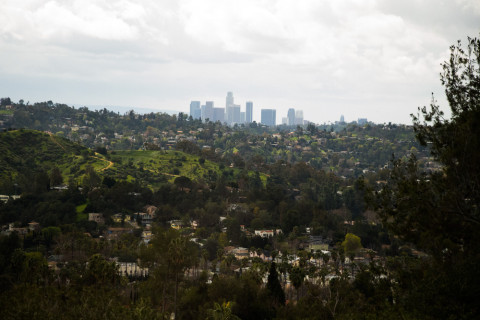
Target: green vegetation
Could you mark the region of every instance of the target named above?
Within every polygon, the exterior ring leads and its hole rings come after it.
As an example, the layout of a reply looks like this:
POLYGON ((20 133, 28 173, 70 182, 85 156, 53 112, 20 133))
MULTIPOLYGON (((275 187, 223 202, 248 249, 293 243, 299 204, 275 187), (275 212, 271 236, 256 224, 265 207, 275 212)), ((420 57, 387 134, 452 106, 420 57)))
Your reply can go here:
POLYGON ((0 226, 0 306, 2 318, 131 319, 480 319, 480 309, 476 298, 480 289, 479 259, 480 153, 480 39, 470 39, 467 51, 455 45, 442 75, 453 118, 445 120, 434 100, 430 110, 420 109, 412 128, 391 124, 358 126, 354 124, 299 127, 273 130, 256 125, 230 128, 217 123, 202 123, 184 116, 117 114, 104 110, 92 112, 47 102, 32 106, 17 105, 2 97, 0 108, 13 110, 13 117, 4 113, 8 121, 36 129, 64 130, 66 138, 34 130, 4 130, 0 135, 0 226))

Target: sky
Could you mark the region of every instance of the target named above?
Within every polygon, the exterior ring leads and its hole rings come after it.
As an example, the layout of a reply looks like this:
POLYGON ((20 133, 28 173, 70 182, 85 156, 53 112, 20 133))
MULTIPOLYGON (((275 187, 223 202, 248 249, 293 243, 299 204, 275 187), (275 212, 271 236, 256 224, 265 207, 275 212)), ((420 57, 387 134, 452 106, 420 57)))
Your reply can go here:
POLYGON ((478 38, 480 30, 480 0, 264 0, 23 0, 3 0, 0 9, 0 96, 32 103, 51 100, 58 103, 92 106, 115 106, 138 110, 150 109, 154 111, 171 110, 188 113, 191 100, 213 100, 216 107, 224 107, 227 91, 233 91, 235 102, 245 111, 245 101, 254 101, 254 120, 260 121, 260 108, 277 108, 277 124, 290 107, 303 111, 305 119, 317 123, 338 121, 343 114, 347 122, 363 118, 378 123, 411 123, 410 113, 416 113, 418 107, 430 105, 432 94, 448 115, 448 108, 440 81, 441 63, 449 58, 449 47, 461 39, 464 44, 468 36, 478 38))

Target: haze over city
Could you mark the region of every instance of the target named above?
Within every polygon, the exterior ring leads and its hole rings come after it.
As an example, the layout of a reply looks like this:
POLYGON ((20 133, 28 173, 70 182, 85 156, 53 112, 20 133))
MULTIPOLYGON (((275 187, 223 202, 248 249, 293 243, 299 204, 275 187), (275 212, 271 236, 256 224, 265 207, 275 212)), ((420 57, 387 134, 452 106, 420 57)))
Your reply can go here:
POLYGON ((343 114, 348 122, 362 117, 375 122, 411 123, 410 114, 430 102, 432 91, 446 112, 447 106, 439 79, 440 63, 448 58, 448 47, 458 40, 466 41, 466 36, 479 36, 480 2, 475 0, 436 1, 432 0, 384 1, 333 0, 317 1, 200 1, 186 0, 157 2, 140 0, 111 1, 97 0, 50 1, 44 0, 28 1, 4 0, 0 9, 0 84, 1 95, 32 102, 51 100, 63 103, 91 106, 118 106, 140 110, 189 112, 190 101, 215 101, 215 106, 225 107, 225 94, 231 90, 244 111, 246 101, 253 101, 253 120, 260 122, 260 109, 277 109, 277 124, 286 116, 289 109, 303 110, 304 119, 317 123, 338 121, 343 114))

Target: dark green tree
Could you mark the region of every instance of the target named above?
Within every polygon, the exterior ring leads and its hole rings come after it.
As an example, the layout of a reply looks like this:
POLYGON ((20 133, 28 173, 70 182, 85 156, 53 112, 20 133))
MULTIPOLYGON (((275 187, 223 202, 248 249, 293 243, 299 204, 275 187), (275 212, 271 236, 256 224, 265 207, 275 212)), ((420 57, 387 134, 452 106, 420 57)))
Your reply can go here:
POLYGON ((284 305, 285 303, 285 295, 282 287, 279 280, 279 276, 277 271, 275 262, 271 262, 267 283, 267 289, 274 302, 275 305, 284 305))
POLYGON ((478 245, 480 238, 480 148, 480 40, 469 38, 467 49, 462 48, 461 42, 451 48, 450 59, 444 63, 441 78, 451 110, 451 119, 444 119, 444 113, 432 98, 430 111, 425 106, 420 111, 421 115, 413 116, 414 127, 419 143, 429 147, 432 156, 441 168, 437 170, 421 170, 414 155, 408 161, 394 160, 388 183, 376 196, 376 207, 383 222, 396 236, 429 254, 430 258, 415 264, 402 262, 396 274, 405 295, 402 300, 415 316, 421 318, 454 318, 460 315, 465 318, 480 318, 479 304, 471 297, 480 295, 480 274, 477 267, 480 263, 480 251, 478 245))

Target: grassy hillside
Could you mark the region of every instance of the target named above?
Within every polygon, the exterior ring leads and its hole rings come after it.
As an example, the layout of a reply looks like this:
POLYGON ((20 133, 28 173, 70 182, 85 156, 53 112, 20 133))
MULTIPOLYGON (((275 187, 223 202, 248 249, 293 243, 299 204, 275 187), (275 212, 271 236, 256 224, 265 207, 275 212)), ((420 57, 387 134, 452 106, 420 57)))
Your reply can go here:
POLYGON ((57 137, 47 133, 31 130, 14 130, 0 133, 0 178, 5 178, 9 177, 14 178, 20 174, 27 176, 41 171, 48 172, 54 167, 58 167, 66 180, 70 177, 80 177, 83 173, 86 166, 90 165, 99 170, 107 165, 105 161, 91 157, 91 152, 87 148, 63 138, 57 137))
MULTIPOLYGON (((195 181, 213 182, 223 175, 226 182, 234 181, 240 173, 240 169, 224 167, 214 162, 179 151, 144 151, 140 150, 126 151, 116 151, 106 156, 91 151, 91 150, 69 140, 47 133, 31 130, 15 130, 0 133, 0 179, 8 178, 15 180, 17 176, 22 175, 27 177, 39 172, 50 172, 53 167, 59 167, 65 182, 72 178, 81 182, 86 166, 92 166, 100 176, 109 176, 119 180, 125 180, 131 182, 137 182, 144 186, 155 188, 166 182, 173 182, 176 177, 185 176, 195 181)), ((265 180, 263 173, 260 177, 265 180)), ((254 175, 250 171, 247 175, 254 175)))

